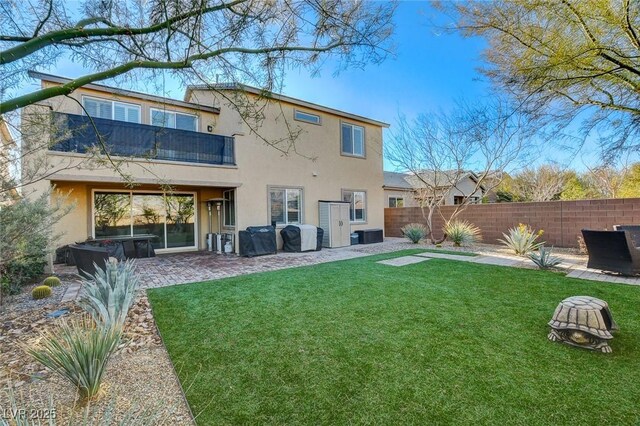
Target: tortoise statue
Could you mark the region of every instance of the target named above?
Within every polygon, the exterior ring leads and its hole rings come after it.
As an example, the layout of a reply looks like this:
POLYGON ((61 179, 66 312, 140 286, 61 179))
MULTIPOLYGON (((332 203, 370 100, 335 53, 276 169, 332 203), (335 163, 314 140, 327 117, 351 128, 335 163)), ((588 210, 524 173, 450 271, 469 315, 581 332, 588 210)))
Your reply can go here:
POLYGON ((551 320, 548 324, 551 328, 548 338, 552 341, 557 341, 578 347, 594 350, 599 350, 605 353, 611 353, 612 349, 607 342, 613 338, 611 331, 619 329, 613 318, 607 302, 599 299, 587 296, 574 296, 564 299, 558 306, 551 320))

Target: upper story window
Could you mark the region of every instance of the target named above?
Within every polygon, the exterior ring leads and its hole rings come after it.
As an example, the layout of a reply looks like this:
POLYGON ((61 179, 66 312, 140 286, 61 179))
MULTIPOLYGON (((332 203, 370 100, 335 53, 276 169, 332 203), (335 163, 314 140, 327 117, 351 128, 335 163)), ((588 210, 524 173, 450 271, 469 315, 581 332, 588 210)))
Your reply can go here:
POLYGON ((157 126, 192 131, 197 131, 197 116, 190 114, 181 113, 172 111, 161 110, 152 108, 151 111, 151 125, 157 126))
POLYGON ((321 124, 321 117, 318 115, 305 112, 297 110, 294 110, 294 119, 297 120, 319 125, 321 124))
POLYGON ((123 121, 134 123, 140 123, 141 114, 141 110, 139 105, 132 104, 90 97, 83 97, 83 106, 89 116, 95 118, 99 118, 123 121))
POLYGON ((302 208, 302 189, 298 188, 277 188, 273 187, 269 189, 269 201, 270 219, 271 223, 275 222, 277 225, 286 224, 297 224, 302 222, 301 214, 302 208))
POLYGON ((343 154, 361 157, 365 157, 364 148, 364 127, 347 123, 342 123, 341 128, 341 143, 342 147, 341 149, 343 154))

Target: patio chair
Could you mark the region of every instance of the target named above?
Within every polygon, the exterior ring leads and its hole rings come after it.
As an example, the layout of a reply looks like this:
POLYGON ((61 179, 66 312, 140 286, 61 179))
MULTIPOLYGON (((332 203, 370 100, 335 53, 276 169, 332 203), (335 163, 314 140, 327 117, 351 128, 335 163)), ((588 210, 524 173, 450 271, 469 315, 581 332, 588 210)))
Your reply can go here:
POLYGON ((614 225, 614 229, 621 231, 626 231, 630 234, 634 247, 640 248, 640 225, 614 225))
POLYGON ((79 273, 83 278, 92 279, 96 271, 96 265, 99 267, 104 268, 109 258, 109 254, 106 248, 98 247, 94 247, 86 245, 70 245, 69 248, 70 248, 79 273))
POLYGON ((600 270, 619 273, 625 275, 633 275, 640 274, 640 250, 634 247, 631 237, 627 231, 614 231, 582 230, 582 233, 589 257, 587 267, 600 270))

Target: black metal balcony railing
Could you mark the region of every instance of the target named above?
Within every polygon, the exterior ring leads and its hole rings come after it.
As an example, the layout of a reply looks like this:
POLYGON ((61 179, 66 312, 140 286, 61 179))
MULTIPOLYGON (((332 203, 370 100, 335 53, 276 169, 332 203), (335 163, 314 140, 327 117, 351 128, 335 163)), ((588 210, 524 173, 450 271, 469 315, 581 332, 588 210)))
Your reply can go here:
POLYGON ((198 163, 224 165, 235 165, 234 138, 225 136, 112 120, 93 118, 94 126, 88 116, 54 112, 54 144, 50 149, 54 151, 84 153, 97 147, 103 152, 102 145, 106 147, 110 155, 198 163), (103 144, 99 143, 98 134, 102 137, 103 144))

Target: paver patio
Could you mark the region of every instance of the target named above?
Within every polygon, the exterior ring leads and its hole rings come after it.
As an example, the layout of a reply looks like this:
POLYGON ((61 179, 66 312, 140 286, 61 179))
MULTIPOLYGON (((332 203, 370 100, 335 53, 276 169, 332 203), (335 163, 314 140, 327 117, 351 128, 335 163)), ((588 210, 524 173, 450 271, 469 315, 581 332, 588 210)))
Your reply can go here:
MULTIPOLYGON (((281 252, 271 255, 250 258, 233 255, 220 255, 208 252, 193 252, 157 255, 157 257, 137 260, 142 288, 153 288, 179 284, 206 281, 252 273, 276 270, 355 258, 373 254, 393 252, 410 248, 424 248, 410 243, 404 238, 386 238, 383 243, 353 246, 333 249, 324 249, 318 252, 291 253, 281 252)), ((394 266, 421 262, 420 257, 446 259, 483 264, 527 268, 536 268, 529 259, 498 252, 488 252, 484 251, 481 255, 473 257, 446 253, 428 252, 413 255, 407 260, 394 260, 394 266)), ((556 254, 562 259, 561 267, 568 271, 568 277, 623 284, 640 285, 640 277, 622 277, 588 269, 584 265, 587 259, 583 256, 556 254)), ((77 296, 81 286, 77 283, 69 286, 63 300, 74 300, 77 296)), ((73 274, 77 272, 75 266, 55 265, 55 273, 73 274)))

